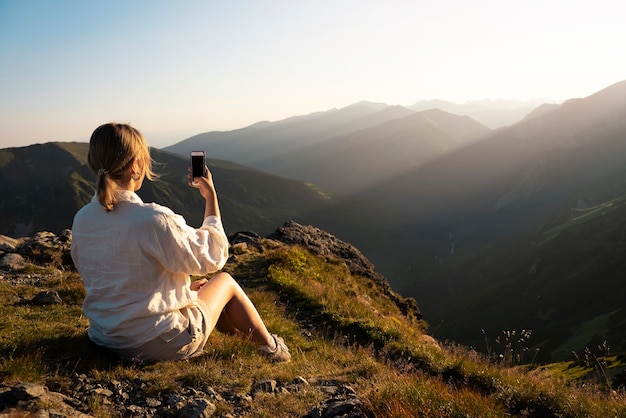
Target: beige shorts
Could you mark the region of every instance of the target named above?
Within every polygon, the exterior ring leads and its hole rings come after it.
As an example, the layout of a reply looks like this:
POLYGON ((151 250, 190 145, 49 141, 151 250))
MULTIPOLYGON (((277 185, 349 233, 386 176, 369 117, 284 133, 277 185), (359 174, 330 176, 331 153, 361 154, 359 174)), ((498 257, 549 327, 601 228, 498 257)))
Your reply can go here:
POLYGON ((189 325, 187 329, 182 330, 174 329, 136 348, 126 349, 111 349, 118 357, 128 360, 144 362, 170 361, 183 360, 201 355, 212 330, 208 329, 208 323, 206 318, 210 318, 210 309, 203 300, 197 299, 197 306, 181 309, 181 312, 185 317, 189 319, 189 325))

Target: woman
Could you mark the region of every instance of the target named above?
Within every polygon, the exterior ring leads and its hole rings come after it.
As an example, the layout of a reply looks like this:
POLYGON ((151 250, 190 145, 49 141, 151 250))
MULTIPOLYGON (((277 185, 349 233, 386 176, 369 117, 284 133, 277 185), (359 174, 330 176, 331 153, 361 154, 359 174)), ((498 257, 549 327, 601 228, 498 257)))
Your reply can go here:
POLYGON ((221 331, 251 338, 273 361, 290 361, 290 354, 282 339, 269 333, 252 302, 233 278, 228 273, 220 272, 209 280, 202 279, 192 283, 189 275, 204 275, 221 269, 227 261, 229 244, 222 225, 217 196, 210 171, 206 177, 189 178, 189 185, 198 189, 205 201, 204 222, 199 229, 188 226, 183 218, 165 207, 152 203, 144 203, 135 192, 140 189, 145 178, 151 180, 155 178, 148 146, 139 131, 126 124, 109 123, 100 126, 92 134, 89 147, 88 164, 97 175, 95 195, 90 203, 78 211, 74 219, 71 255, 85 285, 86 293, 83 309, 90 322, 88 335, 93 342, 109 349, 122 358, 146 362, 187 359, 201 354, 211 331, 216 327, 221 331))

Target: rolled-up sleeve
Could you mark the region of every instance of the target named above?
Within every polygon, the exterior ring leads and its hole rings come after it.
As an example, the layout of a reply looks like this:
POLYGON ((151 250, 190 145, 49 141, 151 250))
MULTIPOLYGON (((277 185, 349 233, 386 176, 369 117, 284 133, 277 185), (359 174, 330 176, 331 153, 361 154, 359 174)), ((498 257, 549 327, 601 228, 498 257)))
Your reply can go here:
POLYGON ((190 275, 202 275, 215 272, 223 268, 228 258, 229 243, 220 218, 215 216, 207 217, 200 228, 194 228, 188 225, 182 216, 168 213, 159 213, 153 224, 152 232, 153 238, 149 244, 149 252, 166 270, 176 273, 182 273, 190 275))
POLYGON ((209 231, 210 240, 209 245, 209 250, 211 259, 215 260, 216 270, 222 269, 228 259, 229 243, 220 217, 214 216, 209 216, 204 221, 201 230, 205 230, 209 231))

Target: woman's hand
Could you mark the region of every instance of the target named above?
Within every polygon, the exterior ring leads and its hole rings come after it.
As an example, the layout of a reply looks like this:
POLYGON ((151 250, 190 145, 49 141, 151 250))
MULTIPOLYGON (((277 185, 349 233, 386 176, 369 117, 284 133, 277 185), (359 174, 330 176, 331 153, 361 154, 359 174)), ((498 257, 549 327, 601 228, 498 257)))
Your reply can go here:
POLYGON ((190 283, 190 289, 193 291, 197 291, 204 285, 209 281, 205 278, 198 280, 190 283))
POLYGON ((192 171, 191 167, 188 167, 188 182, 189 186, 199 189, 200 193, 206 202, 204 215, 205 219, 209 216, 215 216, 220 217, 220 212, 217 197, 217 193, 215 189, 211 172, 205 166, 206 177, 198 177, 192 178, 192 171))
POLYGON ((206 199, 211 198, 215 193, 215 188, 213 182, 212 175, 207 166, 205 166, 206 177, 198 177, 192 178, 192 168, 188 166, 188 183, 190 187, 198 188, 202 196, 206 199))

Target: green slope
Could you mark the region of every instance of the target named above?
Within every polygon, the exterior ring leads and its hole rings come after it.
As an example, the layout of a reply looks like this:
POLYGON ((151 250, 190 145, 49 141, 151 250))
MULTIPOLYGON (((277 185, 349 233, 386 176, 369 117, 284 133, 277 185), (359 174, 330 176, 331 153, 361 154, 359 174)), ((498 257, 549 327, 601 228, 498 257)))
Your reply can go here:
MULTIPOLYGON (((75 212, 93 197, 95 177, 86 165, 87 143, 47 143, 21 148, 0 149, 0 234, 12 236, 24 236, 43 230, 57 232, 71 226, 75 212)), ((268 234, 288 219, 306 220, 311 213, 318 212, 333 203, 334 198, 312 185, 265 173, 221 160, 208 160, 208 164, 213 173, 222 208, 225 228, 230 232, 241 230, 252 230, 261 234, 268 234)), ((204 205, 198 191, 187 186, 188 159, 164 151, 151 150, 160 178, 154 182, 146 182, 138 193, 145 202, 155 202, 166 205, 185 217, 190 224, 201 225, 204 205)))

